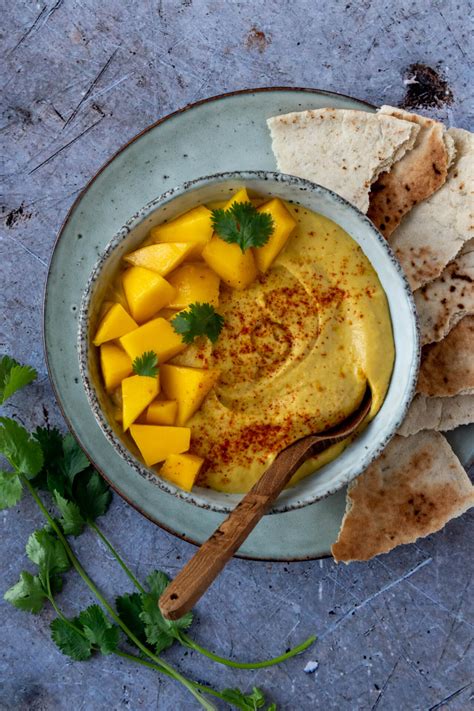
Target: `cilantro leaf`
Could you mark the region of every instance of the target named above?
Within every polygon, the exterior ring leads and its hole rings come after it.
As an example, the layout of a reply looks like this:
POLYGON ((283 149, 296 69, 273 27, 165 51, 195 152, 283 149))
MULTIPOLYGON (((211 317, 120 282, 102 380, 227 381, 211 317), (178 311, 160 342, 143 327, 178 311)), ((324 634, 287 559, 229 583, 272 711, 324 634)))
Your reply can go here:
MULTIPOLYGON (((261 708, 265 705, 265 700, 264 695, 261 690, 254 686, 253 689, 252 694, 247 695, 237 688, 230 688, 224 689, 221 693, 224 699, 230 704, 245 711, 255 711, 261 708)), ((267 711, 271 711, 271 709, 276 709, 276 705, 272 704, 267 711)))
POLYGON ((227 210, 219 209, 213 210, 211 220, 213 228, 219 237, 227 243, 238 244, 242 252, 252 247, 261 247, 267 243, 275 228, 272 216, 264 212, 260 212, 249 202, 240 203, 236 202, 227 210))
POLYGON ((78 615, 78 620, 88 640, 94 645, 98 647, 103 654, 109 654, 115 651, 118 646, 120 631, 118 627, 110 623, 99 605, 92 605, 78 615))
POLYGON ((52 621, 50 626, 52 638, 62 653, 76 661, 84 661, 88 659, 92 656, 92 644, 79 627, 79 621, 77 617, 69 621, 57 618, 52 621))
POLYGON ((154 351, 146 351, 141 356, 137 356, 133 362, 133 371, 136 375, 152 377, 156 377, 159 370, 158 357, 154 351))
POLYGON ((0 471, 0 510, 14 506, 21 499, 22 493, 22 485, 19 478, 15 472, 0 471))
POLYGON ((39 567, 39 577, 44 586, 46 585, 47 579, 55 574, 65 572, 70 569, 71 565, 65 549, 61 541, 44 528, 31 533, 26 546, 26 552, 31 561, 39 567))
POLYGON ((5 600, 19 609, 25 611, 35 614, 41 610, 47 597, 40 579, 38 576, 33 576, 30 572, 23 571, 20 575, 19 581, 5 592, 4 597, 5 600))
POLYGON ((166 588, 170 581, 169 577, 164 573, 160 571, 155 571, 148 576, 146 581, 149 588, 150 592, 141 595, 142 611, 139 616, 145 627, 145 631, 147 642, 154 646, 158 654, 170 647, 179 636, 180 630, 189 628, 194 618, 191 611, 179 619, 174 621, 168 620, 163 617, 158 606, 158 600, 166 588))
POLYGON ((74 494, 74 498, 84 519, 92 521, 105 514, 110 504, 112 497, 109 486, 96 471, 91 468, 86 471, 79 474, 75 481, 74 494))
POLYGON ((63 455, 60 466, 62 472, 72 486, 72 484, 76 475, 90 466, 90 463, 88 459, 73 436, 69 433, 64 436, 62 443, 62 447, 63 455))
POLYGON ((119 617, 141 642, 145 643, 147 641, 146 637, 144 624, 140 617, 140 613, 143 611, 141 596, 137 593, 132 593, 130 594, 125 594, 116 598, 115 604, 119 617))
POLYGON ((56 428, 42 427, 38 427, 32 435, 40 444, 43 454, 43 466, 41 470, 34 479, 33 482, 36 488, 48 489, 47 478, 48 470, 54 470, 59 468, 59 463, 62 457, 62 433, 56 428))
POLYGON ((199 336, 207 336, 213 343, 217 341, 224 324, 224 320, 222 316, 216 312, 213 306, 207 303, 202 303, 196 302, 188 306, 186 310, 180 312, 172 319, 171 323, 174 331, 182 336, 182 341, 188 344, 193 343, 194 339, 199 336))
POLYGON ((0 404, 2 404, 17 391, 36 379, 37 372, 33 367, 20 365, 16 360, 5 355, 0 358, 0 404))
POLYGON ((20 425, 16 421, 9 418, 0 417, 0 452, 9 462, 14 469, 28 478, 33 478, 41 470, 43 463, 43 456, 40 444, 20 425))
POLYGON ((56 490, 54 490, 53 497, 57 507, 61 515, 59 522, 65 534, 68 535, 78 536, 82 533, 85 523, 84 519, 77 504, 71 501, 69 501, 56 490))

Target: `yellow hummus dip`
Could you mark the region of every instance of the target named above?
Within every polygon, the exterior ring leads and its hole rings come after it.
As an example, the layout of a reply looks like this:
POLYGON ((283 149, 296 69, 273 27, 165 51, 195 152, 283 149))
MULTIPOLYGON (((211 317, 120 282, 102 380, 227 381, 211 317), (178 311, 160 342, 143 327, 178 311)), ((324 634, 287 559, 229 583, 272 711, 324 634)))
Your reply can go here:
MULTIPOLYGON (((292 237, 267 274, 243 291, 223 288, 218 310, 226 321, 217 343, 192 346, 172 361, 183 365, 220 368, 221 374, 217 385, 191 420, 193 452, 207 460, 198 483, 225 492, 240 493, 249 490, 282 448, 306 434, 323 431, 341 422, 358 407, 369 383, 374 398, 369 418, 374 417, 382 404, 390 381, 394 358, 394 349, 389 311, 384 291, 370 263, 359 247, 343 229, 323 216, 287 203, 286 207, 298 222, 292 237)), ((345 446, 341 444, 332 447, 317 458, 306 463, 295 475, 293 483, 339 454, 345 446)))

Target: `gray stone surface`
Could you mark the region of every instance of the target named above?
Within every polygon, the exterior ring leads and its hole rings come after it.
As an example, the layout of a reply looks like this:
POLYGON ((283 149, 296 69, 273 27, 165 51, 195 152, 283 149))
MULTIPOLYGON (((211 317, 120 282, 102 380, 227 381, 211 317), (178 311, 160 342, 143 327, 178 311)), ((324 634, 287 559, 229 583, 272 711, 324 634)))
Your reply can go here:
MULTIPOLYGON (((450 124, 472 129, 469 113, 469 2, 364 0, 359 2, 182 0, 123 2, 116 0, 42 0, 34 2, 3 0, 2 27, 3 80, 1 129, 2 231, 0 246, 0 349, 39 368, 40 381, 5 409, 27 423, 41 423, 48 412, 50 421, 62 425, 47 378, 41 343, 41 303, 48 262, 58 228, 75 196, 100 165, 131 136, 168 112, 205 96, 251 86, 278 85, 314 86, 349 93, 375 103, 398 103, 404 98, 407 66, 419 61, 441 71, 455 99, 435 112, 450 124)), ((281 667, 255 672, 232 671, 175 648, 166 656, 190 675, 220 687, 261 685, 282 709, 379 709, 467 709, 472 701, 472 542, 472 513, 450 523, 443 532, 368 563, 337 567, 331 560, 286 565, 233 561, 197 609, 196 638, 220 652, 243 660, 276 654, 315 631, 320 639, 311 651, 281 667), (302 671, 310 658, 320 663, 314 675, 302 671)), ((191 698, 175 683, 114 657, 102 657, 88 663, 71 663, 49 641, 50 609, 33 618, 0 602, 2 641, 0 652, 0 708, 25 710, 193 709, 191 698)), ((194 549, 159 530, 116 497, 103 527, 141 577, 158 565, 173 575, 194 549)), ((12 584, 25 564, 24 545, 28 534, 42 523, 38 510, 27 497, 17 507, 1 514, 0 570, 2 590, 12 584)), ((110 596, 130 587, 98 540, 86 533, 76 544, 90 573, 110 596)), ((60 599, 65 610, 71 614, 91 598, 73 573, 60 599)))

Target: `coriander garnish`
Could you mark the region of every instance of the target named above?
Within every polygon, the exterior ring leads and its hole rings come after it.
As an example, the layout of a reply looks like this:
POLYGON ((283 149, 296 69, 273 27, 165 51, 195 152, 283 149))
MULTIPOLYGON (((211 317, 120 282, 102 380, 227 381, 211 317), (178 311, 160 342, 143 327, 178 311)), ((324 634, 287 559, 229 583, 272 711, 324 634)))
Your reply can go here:
POLYGON ((218 236, 226 242, 238 244, 243 252, 252 247, 262 247, 267 243, 274 230, 274 221, 270 214, 258 211, 249 201, 242 203, 234 203, 228 210, 216 209, 212 211, 211 223, 218 236))
POLYGON ((175 332, 181 335, 183 342, 189 344, 193 343, 194 339, 199 336, 206 336, 213 343, 217 341, 224 324, 224 318, 218 313, 210 303, 193 303, 188 306, 186 310, 180 312, 172 319, 171 323, 175 332))
POLYGON ((142 356, 137 356, 133 362, 133 371, 136 375, 152 377, 156 377, 159 369, 157 354, 153 351, 143 352, 142 356))

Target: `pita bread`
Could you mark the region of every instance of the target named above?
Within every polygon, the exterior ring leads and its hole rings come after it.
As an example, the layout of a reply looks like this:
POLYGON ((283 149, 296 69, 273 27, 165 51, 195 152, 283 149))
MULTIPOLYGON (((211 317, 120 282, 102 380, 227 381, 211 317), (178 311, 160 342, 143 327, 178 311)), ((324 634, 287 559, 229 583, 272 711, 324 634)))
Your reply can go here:
POLYGON ((465 245, 455 260, 448 265, 437 279, 417 290, 414 295, 419 318, 422 345, 440 340, 466 315, 474 314, 474 239, 470 239, 465 245))
POLYGON ((405 214, 411 210, 416 204, 430 196, 445 183, 449 166, 455 154, 453 138, 447 134, 443 124, 432 119, 389 106, 382 106, 378 115, 388 115, 417 124, 420 128, 412 149, 393 165, 389 172, 382 173, 372 187, 367 215, 387 239, 400 223, 405 214))
POLYGON ((458 323, 442 341, 424 346, 422 350, 421 364, 418 381, 417 391, 430 397, 447 397, 459 394, 469 394, 474 393, 474 316, 467 316, 458 323))
POLYGON ((390 237, 389 241, 404 269, 411 286, 415 290, 439 276, 447 264, 455 258, 466 241, 474 236, 473 196, 474 180, 474 137, 470 132, 459 129, 449 129, 448 133, 454 140, 456 148, 456 157, 444 185, 427 199, 414 207, 390 237))
POLYGON ((474 422, 474 395, 457 395, 453 397, 430 398, 418 393, 414 398, 404 421, 399 429, 398 434, 405 437, 424 430, 449 431, 459 426, 474 422))
POLYGON ((474 505, 474 489, 466 473, 445 438, 439 433, 426 431, 406 438, 395 436, 379 459, 375 462, 348 487, 347 507, 337 542, 331 547, 335 561, 367 560, 379 554, 388 552, 400 544, 407 544, 441 529, 450 519, 461 515, 474 505))
POLYGON ((368 209, 370 187, 380 173, 389 169, 393 163, 401 158, 414 144, 419 128, 416 124, 385 115, 368 113, 361 111, 324 108, 316 110, 299 112, 273 117, 267 121, 272 136, 272 148, 280 171, 298 176, 320 184, 338 193, 365 213, 368 209))

